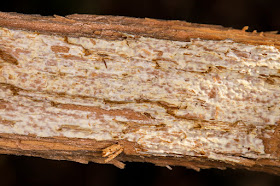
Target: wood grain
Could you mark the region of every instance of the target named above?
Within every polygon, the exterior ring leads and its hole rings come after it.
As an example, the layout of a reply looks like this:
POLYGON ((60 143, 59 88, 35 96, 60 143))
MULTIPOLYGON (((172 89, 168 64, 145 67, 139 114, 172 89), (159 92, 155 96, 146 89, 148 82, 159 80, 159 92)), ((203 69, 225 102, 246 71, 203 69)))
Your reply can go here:
POLYGON ((28 15, 0 12, 0 147, 0 153, 43 157, 53 159, 63 159, 85 163, 92 161, 99 163, 111 163, 121 168, 125 167, 123 161, 149 162, 162 166, 184 166, 197 170, 208 168, 239 168, 280 174, 280 164, 279 128, 280 122, 280 39, 279 35, 270 33, 254 33, 217 26, 196 24, 179 21, 170 21, 109 16, 77 15, 45 17, 37 15, 28 15), (102 158, 105 150, 110 153, 102 158))

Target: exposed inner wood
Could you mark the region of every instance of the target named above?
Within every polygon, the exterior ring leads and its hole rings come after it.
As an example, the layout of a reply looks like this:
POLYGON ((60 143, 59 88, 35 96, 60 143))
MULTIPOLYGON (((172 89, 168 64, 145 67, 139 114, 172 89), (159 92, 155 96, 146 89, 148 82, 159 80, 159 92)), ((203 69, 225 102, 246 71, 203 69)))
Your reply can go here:
POLYGON ((280 164, 279 128, 280 122, 280 39, 278 34, 253 33, 216 26, 201 25, 177 21, 165 21, 107 16, 78 15, 47 17, 7 13, 0 13, 0 153, 37 156, 54 159, 64 159, 86 163, 90 161, 101 163, 111 163, 121 168, 125 167, 122 161, 146 161, 161 165, 181 165, 198 170, 202 168, 242 168, 280 174, 280 164))

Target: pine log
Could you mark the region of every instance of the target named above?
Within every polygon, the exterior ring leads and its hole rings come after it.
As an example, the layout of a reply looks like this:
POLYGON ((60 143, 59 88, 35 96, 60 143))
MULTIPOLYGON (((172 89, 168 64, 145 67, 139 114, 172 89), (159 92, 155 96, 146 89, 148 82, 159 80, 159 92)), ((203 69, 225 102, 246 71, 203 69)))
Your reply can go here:
POLYGON ((197 170, 211 168, 234 168, 280 174, 280 50, 280 36, 273 33, 246 32, 247 26, 240 30, 211 25, 196 24, 180 21, 171 21, 110 16, 85 15, 53 16, 28 15, 0 12, 0 153, 40 157, 58 160, 68 160, 83 163, 93 162, 113 164, 123 169, 125 161, 149 162, 162 166, 183 166, 197 170))

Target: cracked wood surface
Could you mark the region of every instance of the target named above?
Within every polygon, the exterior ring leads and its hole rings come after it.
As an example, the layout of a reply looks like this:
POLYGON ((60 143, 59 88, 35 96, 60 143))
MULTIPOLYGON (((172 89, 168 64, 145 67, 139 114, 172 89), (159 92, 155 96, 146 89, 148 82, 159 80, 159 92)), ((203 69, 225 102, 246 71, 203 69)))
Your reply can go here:
POLYGON ((250 33, 240 30, 229 29, 218 26, 194 24, 178 21, 167 21, 108 16, 76 15, 47 17, 0 12, 0 149, 1 153, 35 156, 53 159, 63 159, 86 163, 90 161, 101 163, 111 163, 121 168, 125 167, 122 161, 135 161, 150 162, 160 165, 180 165, 198 170, 202 168, 242 168, 279 174, 280 170, 279 128, 280 122, 280 54, 279 50, 280 40, 279 35, 268 33, 250 33), (110 153, 102 157, 105 148, 110 153))

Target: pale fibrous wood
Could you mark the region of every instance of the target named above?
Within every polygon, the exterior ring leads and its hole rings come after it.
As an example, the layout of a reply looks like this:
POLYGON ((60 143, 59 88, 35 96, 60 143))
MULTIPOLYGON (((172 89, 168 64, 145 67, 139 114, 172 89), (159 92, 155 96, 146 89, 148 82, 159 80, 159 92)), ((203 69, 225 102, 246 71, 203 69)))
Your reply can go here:
POLYGON ((280 174, 279 126, 280 122, 280 36, 273 33, 246 32, 247 26, 242 31, 219 26, 195 24, 185 22, 96 15, 42 16, 0 12, 0 153, 42 157, 51 159, 75 161, 85 163, 91 161, 99 163, 110 163, 123 169, 125 161, 149 162, 162 166, 183 166, 197 170, 209 168, 238 168, 280 174))

